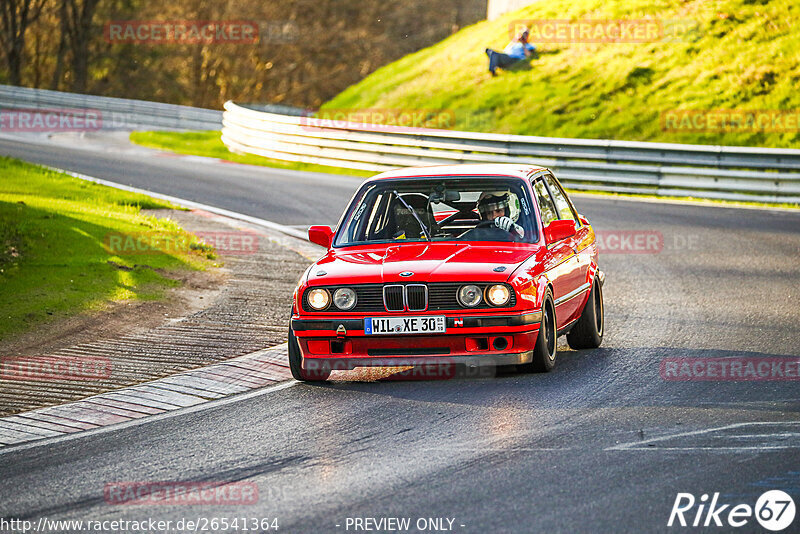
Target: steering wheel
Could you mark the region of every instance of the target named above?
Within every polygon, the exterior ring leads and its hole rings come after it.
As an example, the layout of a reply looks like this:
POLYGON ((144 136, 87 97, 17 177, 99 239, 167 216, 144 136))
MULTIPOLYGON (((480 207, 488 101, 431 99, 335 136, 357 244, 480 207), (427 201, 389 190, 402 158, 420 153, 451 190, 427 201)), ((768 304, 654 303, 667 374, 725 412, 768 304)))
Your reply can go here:
POLYGON ((485 220, 478 223, 477 225, 460 236, 459 239, 468 240, 473 238, 474 233, 482 233, 485 239, 489 238, 498 240, 499 241, 512 241, 517 242, 520 240, 518 235, 514 232, 508 232, 496 226, 495 225, 494 220, 485 220))

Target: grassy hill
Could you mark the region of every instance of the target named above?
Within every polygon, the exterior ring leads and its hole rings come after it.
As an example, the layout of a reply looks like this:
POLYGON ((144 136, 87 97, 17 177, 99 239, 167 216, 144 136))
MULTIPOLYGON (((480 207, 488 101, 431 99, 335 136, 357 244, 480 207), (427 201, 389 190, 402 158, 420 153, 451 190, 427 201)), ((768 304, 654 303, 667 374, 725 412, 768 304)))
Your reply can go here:
POLYGON ((707 110, 800 110, 800 4, 793 0, 545 0, 493 21, 474 24, 439 43, 383 67, 325 104, 322 109, 413 109, 454 111, 456 129, 477 131, 578 138, 599 138, 690 143, 790 147, 800 147, 800 125, 789 132, 712 132, 664 131, 661 121, 662 112, 678 109, 707 110), (509 40, 509 27, 518 19, 596 20, 653 18, 668 27, 675 20, 695 22, 695 31, 657 42, 637 43, 543 43, 531 38, 539 50, 539 57, 492 78, 487 69, 486 46, 501 50, 509 40))

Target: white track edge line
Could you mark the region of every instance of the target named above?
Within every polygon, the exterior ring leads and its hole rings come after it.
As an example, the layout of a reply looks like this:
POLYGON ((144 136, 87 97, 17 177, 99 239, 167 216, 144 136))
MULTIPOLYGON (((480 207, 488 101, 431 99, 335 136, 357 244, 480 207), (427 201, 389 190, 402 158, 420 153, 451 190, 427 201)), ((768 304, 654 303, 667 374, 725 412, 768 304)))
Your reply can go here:
POLYGON ((307 234, 297 229, 271 221, 224 209, 168 195, 158 193, 97 178, 87 175, 50 166, 42 165, 42 167, 80 179, 134 193, 142 194, 170 202, 183 207, 202 210, 265 227, 305 241, 309 241, 307 234))
POLYGON ((750 422, 744 422, 734 423, 722 426, 681 432, 652 438, 640 441, 624 443, 605 448, 606 451, 613 450, 629 450, 632 448, 651 443, 669 440, 669 439, 706 434, 723 430, 738 428, 745 426, 754 425, 787 424, 800 424, 800 422, 792 421, 752 421, 750 422))

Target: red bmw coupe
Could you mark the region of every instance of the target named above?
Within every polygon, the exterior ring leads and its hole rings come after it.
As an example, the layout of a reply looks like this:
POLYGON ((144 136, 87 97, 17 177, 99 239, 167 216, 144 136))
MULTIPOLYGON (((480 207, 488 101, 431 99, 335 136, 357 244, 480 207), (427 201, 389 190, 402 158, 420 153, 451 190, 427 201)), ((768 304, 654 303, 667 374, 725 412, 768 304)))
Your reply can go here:
POLYGON ((364 366, 399 366, 439 364, 514 366, 523 371, 550 371, 556 363, 556 338, 565 333, 570 346, 577 349, 599 347, 604 332, 603 274, 598 268, 598 252, 592 227, 577 211, 552 172, 541 167, 512 165, 458 165, 404 169, 384 173, 367 180, 356 193, 335 231, 321 225, 309 228, 309 239, 328 251, 304 273, 294 293, 289 339, 289 358, 292 375, 300 381, 327 380, 332 369, 351 369, 364 366))

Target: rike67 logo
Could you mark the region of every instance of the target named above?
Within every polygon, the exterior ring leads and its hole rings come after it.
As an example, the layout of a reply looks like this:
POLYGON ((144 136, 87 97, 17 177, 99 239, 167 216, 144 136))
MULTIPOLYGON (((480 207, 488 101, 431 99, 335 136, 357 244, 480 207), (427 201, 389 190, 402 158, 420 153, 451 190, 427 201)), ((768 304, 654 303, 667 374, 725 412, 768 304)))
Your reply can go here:
POLYGON ((709 503, 709 494, 703 494, 698 501, 691 493, 678 493, 672 508, 667 526, 696 527, 724 526, 738 528, 750 524, 753 517, 765 529, 775 532, 784 530, 793 523, 796 511, 795 504, 791 496, 781 490, 770 490, 761 495, 756 502, 754 507, 743 503, 734 505, 719 503, 720 493, 714 493, 709 503))

